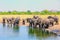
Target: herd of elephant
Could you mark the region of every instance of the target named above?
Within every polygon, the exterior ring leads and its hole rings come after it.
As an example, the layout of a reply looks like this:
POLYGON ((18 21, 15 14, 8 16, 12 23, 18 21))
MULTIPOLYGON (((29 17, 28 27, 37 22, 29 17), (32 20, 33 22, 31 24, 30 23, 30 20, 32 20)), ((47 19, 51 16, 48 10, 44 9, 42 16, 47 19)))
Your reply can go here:
POLYGON ((29 22, 29 26, 32 27, 37 27, 38 26, 40 28, 47 28, 51 26, 53 26, 59 24, 58 22, 59 20, 57 16, 56 15, 54 16, 49 16, 45 19, 38 16, 33 16, 33 18, 27 18, 27 22, 29 22))
POLYGON ((13 23, 14 26, 18 26, 19 24, 20 18, 18 16, 17 18, 11 17, 13 18, 8 18, 4 17, 3 20, 2 24, 3 23, 4 24, 8 23, 6 24, 11 24, 11 27, 13 23))
MULTIPOLYGON (((33 18, 27 18, 22 20, 22 23, 25 24, 27 20, 27 23, 29 23, 29 27, 37 27, 38 26, 40 28, 47 28, 51 26, 54 26, 56 24, 60 24, 58 22, 59 20, 57 16, 49 16, 45 19, 38 16, 33 16, 33 18)), ((5 24, 7 21, 7 24, 13 24, 14 26, 19 25, 21 19, 20 18, 20 17, 15 18, 13 17, 11 18, 3 18, 3 23, 5 24)))

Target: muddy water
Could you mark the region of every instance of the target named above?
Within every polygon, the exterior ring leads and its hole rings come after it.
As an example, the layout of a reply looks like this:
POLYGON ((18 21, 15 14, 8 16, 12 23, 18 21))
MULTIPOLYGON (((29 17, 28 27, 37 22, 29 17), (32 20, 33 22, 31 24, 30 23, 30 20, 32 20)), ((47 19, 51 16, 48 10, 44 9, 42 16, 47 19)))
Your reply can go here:
POLYGON ((18 26, 12 27, 14 26, 8 26, 8 24, 3 25, 3 24, 0 23, 0 40, 60 40, 60 36, 57 36, 56 34, 48 32, 49 31, 44 31, 40 29, 36 28, 33 28, 25 26, 21 25, 23 26, 18 26))

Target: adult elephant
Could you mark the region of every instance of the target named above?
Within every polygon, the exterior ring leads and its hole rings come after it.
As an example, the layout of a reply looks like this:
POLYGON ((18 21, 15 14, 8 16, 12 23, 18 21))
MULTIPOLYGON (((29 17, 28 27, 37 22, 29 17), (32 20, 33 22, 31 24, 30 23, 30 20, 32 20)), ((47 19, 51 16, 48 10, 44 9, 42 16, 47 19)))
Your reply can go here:
POLYGON ((48 28, 50 25, 50 20, 48 19, 42 19, 41 22, 41 27, 44 28, 48 28))
POLYGON ((55 24, 60 24, 58 22, 59 20, 57 16, 56 15, 53 17, 55 24))
POLYGON ((7 22, 8 24, 12 24, 12 22, 11 18, 7 18, 7 22))
POLYGON ((35 19, 39 18, 39 16, 33 16, 34 20, 35 19))
POLYGON ((25 24, 25 19, 21 19, 23 20, 22 23, 24 26, 25 24))
POLYGON ((6 21, 6 17, 3 17, 2 21, 3 25, 4 28, 6 21))
POLYGON ((27 21, 28 22, 30 27, 36 27, 37 19, 33 18, 28 18, 27 21))
POLYGON ((51 27, 52 26, 54 26, 54 19, 49 19, 51 27))
POLYGON ((58 18, 56 15, 55 16, 51 17, 53 16, 49 16, 46 18, 54 20, 55 24, 58 24, 59 19, 58 18))
POLYGON ((6 24, 6 18, 5 17, 2 19, 4 24, 5 22, 6 24))
POLYGON ((20 20, 21 19, 17 17, 14 21, 13 25, 15 26, 16 24, 18 27, 20 20))
POLYGON ((33 16, 33 20, 32 18, 33 22, 33 27, 37 27, 37 25, 41 26, 39 24, 41 23, 39 23, 41 18, 38 17, 40 16, 33 16))
POLYGON ((29 26, 32 27, 33 27, 34 23, 33 19, 31 18, 27 21, 29 21, 29 26))
POLYGON ((41 24, 42 22, 42 18, 37 18, 39 19, 34 19, 34 26, 36 27, 39 26, 37 27, 42 28, 41 24))
POLYGON ((26 20, 28 23, 31 19, 32 18, 27 18, 26 20))

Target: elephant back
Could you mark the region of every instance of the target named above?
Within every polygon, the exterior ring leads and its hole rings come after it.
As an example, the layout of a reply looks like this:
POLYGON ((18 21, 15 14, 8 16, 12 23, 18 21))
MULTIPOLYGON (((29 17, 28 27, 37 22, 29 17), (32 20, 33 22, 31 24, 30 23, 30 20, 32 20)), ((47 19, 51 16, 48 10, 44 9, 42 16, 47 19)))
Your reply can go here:
POLYGON ((54 22, 54 19, 50 19, 49 18, 50 22, 54 22))
POLYGON ((42 19, 43 18, 38 18, 37 22, 40 23, 41 23, 42 19))
POLYGON ((43 19, 43 22, 48 24, 49 22, 50 24, 50 20, 49 19, 45 19, 44 21, 43 19))
POLYGON ((47 17, 48 19, 53 18, 52 16, 49 16, 47 17))

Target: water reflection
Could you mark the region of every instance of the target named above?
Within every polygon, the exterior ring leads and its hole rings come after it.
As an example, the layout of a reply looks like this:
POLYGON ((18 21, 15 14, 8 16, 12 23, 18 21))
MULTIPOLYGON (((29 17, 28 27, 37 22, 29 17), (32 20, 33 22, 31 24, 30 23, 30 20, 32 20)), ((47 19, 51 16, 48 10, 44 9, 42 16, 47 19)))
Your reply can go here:
POLYGON ((57 35, 51 32, 40 30, 42 29, 34 28, 29 28, 29 32, 28 32, 30 36, 36 36, 38 38, 47 38, 52 36, 53 38, 53 36, 56 37, 57 35))
POLYGON ((7 24, 3 23, 3 27, 7 26, 5 25, 7 24))
POLYGON ((19 26, 13 26, 13 31, 15 32, 19 32, 19 26))
POLYGON ((12 24, 7 24, 7 27, 12 28, 13 27, 12 24))
POLYGON ((18 31, 19 33, 19 26, 18 25, 14 26, 11 24, 7 24, 7 26, 4 22, 3 24, 3 28, 4 27, 8 30, 12 30, 12 31, 17 33, 18 31))
MULTIPOLYGON (((41 40, 55 40, 59 38, 60 38, 60 37, 59 37, 55 34, 51 32, 45 31, 37 28, 33 28, 24 26, 12 26, 7 24, 6 26, 4 23, 3 27, 4 25, 4 30, 2 26, 0 28, 1 29, 0 32, 1 32, 0 37, 2 36, 6 37, 6 40, 8 37, 8 40, 10 39, 13 40, 38 40, 36 39, 41 40)), ((0 23, 0 25, 1 25, 1 24, 0 23)), ((3 37, 2 38, 3 40, 3 37)))

